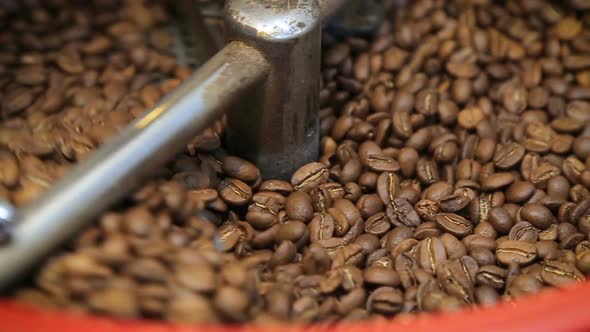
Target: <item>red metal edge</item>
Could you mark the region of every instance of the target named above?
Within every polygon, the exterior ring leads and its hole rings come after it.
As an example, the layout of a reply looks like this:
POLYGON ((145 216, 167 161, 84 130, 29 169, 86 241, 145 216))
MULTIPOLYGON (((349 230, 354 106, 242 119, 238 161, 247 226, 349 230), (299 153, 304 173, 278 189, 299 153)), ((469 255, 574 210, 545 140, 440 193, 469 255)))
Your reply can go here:
POLYGON ((102 317, 82 315, 40 309, 18 303, 12 300, 0 300, 0 332, 216 332, 269 332, 273 331, 290 332, 356 332, 379 331, 396 332, 401 331, 424 332, 493 332, 501 331, 568 332, 590 331, 590 281, 567 288, 546 290, 537 295, 489 308, 465 310, 456 313, 440 314, 425 314, 406 319, 384 320, 372 320, 354 323, 320 324, 305 326, 294 325, 264 326, 243 325, 237 326, 220 325, 208 326, 184 326, 144 320, 119 320, 102 317))

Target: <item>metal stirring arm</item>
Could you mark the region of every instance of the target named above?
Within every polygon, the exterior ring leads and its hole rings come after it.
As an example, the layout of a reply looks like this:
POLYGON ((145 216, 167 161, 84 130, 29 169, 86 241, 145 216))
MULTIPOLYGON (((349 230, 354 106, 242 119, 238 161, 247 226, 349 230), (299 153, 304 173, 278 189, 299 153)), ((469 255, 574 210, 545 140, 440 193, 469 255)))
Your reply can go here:
POLYGON ((224 110, 230 109, 228 116, 230 143, 234 153, 244 156, 256 162, 267 177, 278 167, 268 162, 268 156, 272 155, 273 160, 290 161, 279 165, 289 168, 278 168, 278 174, 288 174, 299 165, 317 158, 319 139, 318 96, 320 65, 321 8, 332 15, 345 0, 305 0, 286 2, 263 0, 254 2, 247 0, 229 0, 226 5, 226 19, 230 32, 228 44, 210 59, 179 87, 96 151, 90 158, 80 163, 38 199, 19 211, 10 243, 0 249, 0 289, 5 288, 14 280, 25 273, 39 261, 113 204, 125 196, 153 171, 172 158, 196 135, 221 116, 224 110), (274 145, 261 138, 271 132, 263 132, 268 123, 279 127, 272 129, 278 132, 286 131, 295 124, 299 125, 287 140, 274 145), (253 128, 244 127, 243 119, 255 119, 262 134, 252 134, 253 128), (248 145, 240 145, 241 137, 231 140, 231 134, 244 132, 248 145), (238 98, 246 101, 241 108, 229 108, 238 98), (305 145, 294 158, 294 150, 301 144, 305 145))

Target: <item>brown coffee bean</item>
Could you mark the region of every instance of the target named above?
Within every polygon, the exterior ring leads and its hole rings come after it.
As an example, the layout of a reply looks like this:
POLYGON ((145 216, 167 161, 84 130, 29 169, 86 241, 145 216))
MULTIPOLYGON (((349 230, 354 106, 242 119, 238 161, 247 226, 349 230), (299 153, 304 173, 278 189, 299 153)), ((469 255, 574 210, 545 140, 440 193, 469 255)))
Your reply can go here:
POLYGON ((454 100, 456 102, 459 104, 464 104, 471 98, 472 94, 472 86, 470 81, 464 78, 459 78, 453 82, 451 89, 451 93, 454 100))
POLYGON ((514 263, 520 265, 526 265, 530 263, 537 257, 535 245, 529 242, 513 240, 508 240, 498 244, 496 251, 496 257, 499 262, 505 265, 509 265, 514 263))
POLYGON ((478 269, 478 265, 474 259, 468 256, 464 256, 460 258, 447 261, 441 264, 437 274, 438 281, 447 294, 455 296, 468 303, 474 302, 474 283, 478 269))
POLYGON ((546 186, 548 180, 555 176, 560 175, 560 170, 556 166, 551 164, 547 162, 542 162, 538 167, 530 169, 530 175, 529 179, 536 187, 542 188, 546 186))
POLYGON ((481 189, 485 191, 494 191, 500 189, 509 185, 514 182, 514 177, 512 173, 506 172, 499 173, 495 173, 490 175, 486 178, 481 181, 481 189))
POLYGON ((397 196, 397 194, 400 189, 400 182, 399 177, 394 173, 384 172, 377 178, 377 186, 376 190, 383 203, 387 205, 397 196))
MULTIPOLYGON (((366 233, 360 235, 355 239, 353 243, 355 243, 362 247, 364 253, 368 255, 373 253, 377 251, 377 250, 381 248, 380 239, 379 241, 379 237, 375 236, 377 235, 366 233)), ((367 257, 367 262, 369 258, 370 257, 367 257)))
POLYGON ((503 208, 499 207, 495 207, 490 209, 488 216, 488 220, 493 227, 498 233, 502 234, 506 234, 510 231, 514 224, 513 217, 503 208))
POLYGON ((310 221, 312 219, 314 211, 312 204, 312 200, 310 196, 306 193, 301 191, 297 191, 290 194, 287 198, 285 205, 285 210, 289 218, 293 220, 300 220, 306 222, 310 221))
POLYGON ((577 20, 573 17, 566 17, 558 22, 555 26, 553 32, 557 38, 564 40, 569 40, 574 39, 577 35, 581 33, 582 29, 582 23, 577 20))
POLYGON ((473 229, 473 225, 469 221, 462 217, 456 214, 452 213, 440 213, 435 216, 435 221, 438 226, 445 231, 457 237, 461 238, 472 233, 473 229))
POLYGON ((410 177, 415 174, 416 166, 419 159, 419 155, 416 150, 408 147, 403 147, 405 148, 400 149, 398 157, 398 163, 400 164, 400 168, 402 175, 406 177, 410 177))
POLYGON ((444 196, 438 199, 437 203, 441 210, 447 212, 456 212, 461 210, 469 205, 472 199, 466 194, 465 189, 460 189, 460 190, 455 192, 455 193, 444 196))
POLYGON ((418 160, 416 168, 417 177, 423 184, 428 185, 432 184, 438 181, 439 179, 438 169, 436 164, 434 161, 421 158, 418 160))
POLYGON ((343 62, 348 56, 350 52, 350 46, 346 43, 340 43, 335 46, 331 48, 329 52, 324 56, 324 61, 327 66, 336 66, 343 62))
POLYGON ((524 87, 520 86, 514 86, 505 90, 503 97, 503 104, 506 109, 510 112, 515 113, 520 113, 526 109, 528 101, 528 95, 527 91, 524 87))
POLYGON ((310 236, 310 233, 307 227, 303 222, 295 220, 291 220, 286 223, 281 224, 276 236, 276 242, 286 241, 290 241, 294 243, 299 247, 303 246, 308 240, 310 236))
POLYGON ((176 266, 174 271, 175 279, 181 286, 194 291, 206 293, 212 292, 216 289, 217 285, 216 275, 211 267, 204 264, 202 265, 180 265, 176 266))
POLYGON ((3 96, 4 103, 2 109, 4 114, 8 116, 14 114, 23 110, 32 104, 34 99, 34 96, 31 90, 23 89, 14 89, 3 96))
POLYGON ((419 92, 416 96, 416 103, 415 107, 418 112, 427 116, 429 115, 433 115, 437 112, 438 102, 438 94, 436 90, 432 89, 424 89, 419 92))
POLYGON ((533 276, 525 274, 522 274, 515 276, 512 282, 510 282, 506 292, 509 296, 514 297, 518 297, 527 295, 531 295, 539 292, 541 288, 541 283, 538 279, 533 276))
POLYGON ((279 266, 291 263, 294 259, 297 253, 297 247, 293 242, 289 241, 281 241, 275 249, 268 263, 271 267, 279 266))
POLYGON ((476 76, 479 72, 479 68, 476 63, 454 62, 447 62, 446 67, 447 71, 451 74, 457 77, 464 78, 472 78, 476 76))
POLYGON ((293 188, 291 184, 285 181, 277 180, 268 180, 263 182, 260 186, 259 190, 262 191, 268 191, 277 192, 281 194, 286 196, 290 194, 293 190, 293 188))
POLYGON ((390 229, 391 225, 388 217, 382 212, 375 214, 368 218, 365 223, 365 232, 371 234, 377 235, 379 236, 384 234, 390 229))
POLYGON ((479 123, 483 120, 485 116, 480 108, 476 107, 469 107, 459 112, 458 117, 458 122, 460 126, 466 129, 472 129, 476 128, 479 123))
POLYGON ((334 203, 333 207, 338 210, 345 215, 350 225, 356 224, 358 220, 362 219, 361 214, 358 208, 353 204, 349 201, 345 199, 336 199, 334 203))
POLYGON ((476 279, 479 284, 491 287, 495 289, 500 289, 504 288, 506 276, 507 276, 507 271, 500 267, 493 265, 489 265, 485 266, 481 266, 477 274, 476 279))
POLYGON ((380 287, 373 292, 367 299, 367 310, 371 312, 390 315, 396 313, 400 311, 402 307, 403 299, 402 293, 397 289, 389 287, 380 287))
POLYGON ((479 287, 475 289, 475 298, 477 303, 482 306, 487 307, 492 306, 496 304, 500 301, 500 297, 497 291, 492 287, 484 285, 479 287))
POLYGON ((59 67, 64 71, 69 74, 79 74, 83 72, 85 68, 83 63, 79 54, 75 52, 66 53, 60 53, 57 57, 56 62, 59 67))
POLYGON ((343 213, 339 210, 334 208, 331 208, 326 211, 334 218, 334 235, 338 237, 344 236, 350 229, 352 224, 348 219, 347 215, 343 213))
POLYGON ((47 76, 45 68, 41 65, 30 65, 28 66, 24 66, 18 69, 15 73, 15 81, 21 84, 26 85, 32 85, 30 86, 38 85, 43 83, 47 80, 47 76))
POLYGON ((396 198, 387 206, 386 210, 386 214, 389 219, 391 223, 397 226, 406 225, 404 226, 414 227, 420 224, 421 222, 420 218, 412 206, 407 200, 400 198, 396 198))
POLYGON ((533 194, 535 190, 535 186, 532 183, 524 181, 516 181, 508 187, 505 193, 507 201, 513 203, 520 203, 528 200, 533 194))
POLYGON ((447 260, 446 250, 441 240, 435 237, 431 237, 423 240, 418 244, 418 263, 424 270, 433 275, 436 275, 438 266, 443 262, 447 260))
POLYGON ((223 171, 230 177, 238 179, 242 181, 248 182, 252 182, 256 180, 260 175, 259 171, 255 165, 243 159, 235 157, 229 156, 223 159, 222 163, 223 171))
POLYGON ((533 243, 538 239, 539 235, 539 231, 530 223, 525 221, 521 221, 513 226, 510 230, 508 236, 508 240, 514 240, 525 241, 533 243))
POLYGON ((217 291, 213 300, 213 303, 215 307, 223 316, 232 321, 238 322, 246 319, 246 312, 248 305, 248 298, 244 292, 236 288, 228 286, 223 286, 217 291))
POLYGON ((291 183, 295 190, 300 190, 308 192, 315 187, 324 183, 328 181, 329 174, 328 170, 320 163, 316 162, 312 162, 303 166, 296 171, 292 176, 291 183))
POLYGON ((17 185, 21 173, 17 159, 10 152, 4 151, 0 151, 0 184, 1 184, 7 187, 12 187, 17 185))
POLYGON ((440 211, 440 209, 437 203, 433 201, 424 199, 419 201, 415 204, 415 209, 418 214, 420 218, 430 221, 434 220, 435 215, 440 211))
POLYGON ((252 198, 252 190, 248 185, 241 181, 237 179, 227 179, 218 184, 218 191, 221 198, 226 202, 230 204, 239 206, 247 204, 252 198))
POLYGON ((413 133, 413 130, 410 117, 410 112, 398 110, 393 112, 392 117, 392 129, 395 135, 403 139, 406 139, 411 137, 413 133))
POLYGON ((312 242, 314 241, 331 238, 334 234, 335 225, 334 219, 330 214, 326 213, 322 213, 315 216, 311 221, 309 225, 310 239, 312 242))
POLYGON ((363 276, 365 283, 379 287, 384 286, 396 287, 400 285, 400 280, 399 276, 396 271, 385 267, 373 266, 374 267, 369 267, 363 271, 363 276))
POLYGON ((137 296, 135 293, 123 288, 110 287, 97 291, 93 292, 89 295, 88 302, 89 307, 98 312, 114 317, 127 318, 137 317, 139 313, 139 306, 137 296))
POLYGON ((563 161, 562 168, 563 175, 572 183, 575 184, 579 183, 581 174, 586 168, 583 162, 576 158, 577 157, 570 156, 563 161))
POLYGON ((370 155, 366 157, 365 165, 371 170, 377 172, 395 172, 399 170, 400 166, 398 162, 392 158, 380 155, 370 155))
POLYGON ((575 119, 568 117, 559 117, 554 119, 551 123, 551 127, 555 130, 561 133, 565 133, 574 134, 579 131, 583 128, 583 124, 575 119))
POLYGON ((512 143, 505 146, 499 148, 494 156, 493 160, 495 166, 501 169, 507 169, 511 168, 515 165, 522 160, 526 152, 524 147, 517 143, 512 143))
POLYGON ((519 216, 525 221, 530 223, 537 228, 543 230, 547 229, 551 224, 555 222, 553 215, 549 209, 542 205, 538 204, 531 203, 523 206, 519 216))
POLYGON ((584 281, 584 276, 574 265, 564 262, 547 260, 549 261, 544 261, 541 273, 541 277, 545 283, 554 286, 562 286, 574 282, 584 281))
POLYGON ((246 221, 251 224, 254 228, 259 229, 265 229, 273 225, 278 221, 277 216, 282 207, 274 198, 261 196, 257 194, 253 198, 253 203, 248 207, 248 211, 246 215, 246 221))

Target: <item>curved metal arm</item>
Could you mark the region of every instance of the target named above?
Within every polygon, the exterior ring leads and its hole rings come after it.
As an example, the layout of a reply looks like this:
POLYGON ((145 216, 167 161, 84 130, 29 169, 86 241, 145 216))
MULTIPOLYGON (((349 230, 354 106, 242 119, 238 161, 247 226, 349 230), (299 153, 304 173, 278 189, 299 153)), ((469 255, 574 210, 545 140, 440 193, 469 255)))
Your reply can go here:
POLYGON ((263 80, 269 68, 265 59, 258 51, 239 42, 232 42, 201 67, 183 84, 115 137, 100 148, 87 160, 79 164, 61 180, 55 184, 38 200, 24 207, 19 213, 18 225, 12 234, 12 241, 5 247, 0 247, 0 288, 6 287, 10 282, 33 266, 38 260, 61 244, 96 216, 129 193, 152 171, 170 159, 185 146, 188 141, 222 115, 223 110, 250 88, 263 80))

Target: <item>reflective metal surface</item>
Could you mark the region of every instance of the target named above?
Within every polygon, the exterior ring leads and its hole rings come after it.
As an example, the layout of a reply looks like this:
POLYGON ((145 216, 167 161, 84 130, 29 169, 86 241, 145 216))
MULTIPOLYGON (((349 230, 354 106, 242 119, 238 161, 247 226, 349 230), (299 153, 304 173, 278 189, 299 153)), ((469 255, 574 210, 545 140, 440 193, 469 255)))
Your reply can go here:
POLYGON ((94 153, 89 159, 79 164, 60 181, 52 186, 39 200, 33 202, 20 211, 18 226, 13 232, 11 241, 6 247, 0 247, 0 288, 6 287, 10 281, 25 272, 41 258, 49 253, 103 211, 126 195, 153 171, 185 147, 188 141, 219 117, 232 101, 244 97, 253 86, 265 79, 269 68, 265 59, 258 51, 239 42, 232 42, 200 68, 184 83, 145 114, 94 153))
POLYGON ((246 0, 228 0, 226 4, 226 25, 228 32, 228 40, 239 40, 256 48, 262 52, 270 64, 271 68, 266 84, 255 94, 251 94, 238 105, 229 110, 226 132, 228 150, 257 164, 264 178, 289 179, 291 174, 303 164, 317 159, 319 151, 319 80, 321 56, 321 15, 318 0, 298 0, 284 1, 262 0, 258 1, 246 0))
POLYGON ((17 212, 15 208, 8 202, 4 201, 0 201, 0 247, 6 245, 10 241, 14 227, 15 221, 17 216, 17 212))

